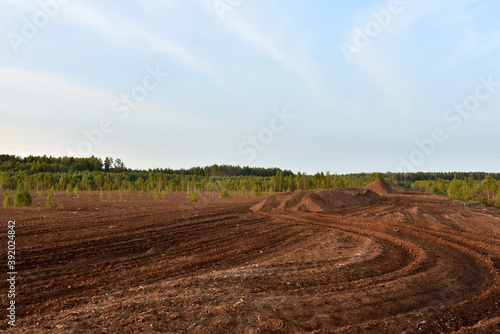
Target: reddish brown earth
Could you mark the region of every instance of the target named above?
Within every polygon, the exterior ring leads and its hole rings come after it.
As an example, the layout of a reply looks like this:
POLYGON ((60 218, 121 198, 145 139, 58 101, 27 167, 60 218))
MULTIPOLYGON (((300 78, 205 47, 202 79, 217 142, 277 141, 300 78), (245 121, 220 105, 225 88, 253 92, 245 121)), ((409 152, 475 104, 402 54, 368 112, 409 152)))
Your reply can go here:
POLYGON ((348 207, 352 210, 354 207, 377 203, 381 202, 381 197, 376 193, 368 189, 346 188, 341 189, 332 189, 317 191, 306 191, 278 193, 270 196, 256 205, 250 208, 254 212, 268 212, 274 210, 300 211, 303 212, 329 212, 348 207))
POLYGON ((382 179, 378 179, 367 186, 364 188, 371 190, 376 193, 382 195, 382 194, 386 194, 397 193, 392 187, 383 180, 382 179))
MULTIPOLYGON (((112 194, 100 199, 98 194, 81 193, 76 199, 69 199, 62 192, 55 197, 56 204, 63 203, 64 209, 20 208, 1 208, 0 214, 5 237, 9 220, 16 220, 17 271, 17 321, 15 329, 8 327, 6 318, 7 288, 5 269, 0 289, 3 314, 0 320, 0 329, 7 333, 376 333, 500 333, 500 210, 478 207, 462 207, 459 202, 440 197, 421 194, 391 194, 382 196, 381 200, 352 207, 346 206, 322 213, 281 210, 255 212, 249 209, 262 199, 241 197, 232 193, 230 199, 218 199, 217 194, 200 194, 200 203, 190 203, 185 194, 169 194, 166 199, 154 200, 151 194, 112 194)), ((7 238, 2 236, 2 261, 6 263, 7 238)), ((35 196, 34 206, 39 205, 44 198, 35 196)))

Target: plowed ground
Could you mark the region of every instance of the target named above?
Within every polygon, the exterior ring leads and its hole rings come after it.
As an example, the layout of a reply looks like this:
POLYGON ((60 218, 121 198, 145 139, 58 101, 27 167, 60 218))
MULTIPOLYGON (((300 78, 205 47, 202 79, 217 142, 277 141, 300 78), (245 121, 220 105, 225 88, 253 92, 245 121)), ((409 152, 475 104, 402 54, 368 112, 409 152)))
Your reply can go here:
MULTIPOLYGON (((230 199, 218 199, 216 194, 201 194, 199 203, 190 203, 184 194, 169 194, 166 199, 154 200, 150 194, 124 194, 121 199, 115 194, 101 198, 96 194, 83 193, 70 201, 63 192, 55 197, 56 204, 63 203, 65 209, 19 208, 3 208, 0 212, 5 237, 8 220, 16 220, 17 304, 17 320, 15 329, 8 326, 6 317, 2 315, 0 329, 10 333, 363 333, 500 333, 500 209, 462 207, 459 202, 440 197, 414 193, 384 195, 381 203, 323 213, 273 211, 261 213, 249 210, 262 198, 244 198, 232 193, 230 199)), ((7 306, 7 276, 1 279, 0 292, 3 315, 7 306)), ((6 264, 7 238, 2 236, 2 260, 6 264)), ((35 207, 44 199, 35 197, 35 207)))

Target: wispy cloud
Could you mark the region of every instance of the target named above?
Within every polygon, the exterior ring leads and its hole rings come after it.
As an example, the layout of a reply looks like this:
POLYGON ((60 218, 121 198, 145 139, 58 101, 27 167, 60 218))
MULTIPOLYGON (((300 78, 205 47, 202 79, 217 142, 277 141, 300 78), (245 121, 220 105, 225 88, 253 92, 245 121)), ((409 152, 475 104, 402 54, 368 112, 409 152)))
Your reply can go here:
POLYGON ((369 50, 372 52, 367 52, 367 56, 359 58, 359 67, 368 80, 378 89, 379 93, 383 96, 387 106, 397 109, 397 111, 403 118, 407 118, 412 114, 414 102, 410 93, 416 91, 416 89, 407 74, 402 65, 398 64, 390 55, 384 52, 380 52, 373 50, 369 50))
POLYGON ((304 62, 297 62, 291 59, 287 53, 281 48, 279 46, 285 44, 281 41, 271 40, 263 35, 258 33, 251 25, 245 23, 237 18, 232 18, 228 20, 228 26, 238 35, 244 40, 258 47, 273 58, 275 60, 284 66, 294 71, 303 78, 306 85, 310 88, 312 92, 316 92, 317 90, 313 72, 304 62))
MULTIPOLYGON (((288 45, 284 39, 276 36, 271 36, 270 31, 275 31, 277 23, 273 21, 272 26, 266 24, 265 20, 261 20, 257 23, 242 19, 240 13, 233 13, 226 18, 222 22, 228 30, 243 41, 257 48, 267 55, 272 59, 297 75, 302 81, 317 104, 326 105, 324 97, 324 90, 320 82, 321 81, 319 72, 315 67, 314 62, 309 60, 307 55, 309 50, 303 47, 301 49, 297 44, 293 45, 293 51, 289 50, 292 46, 288 45), (301 60, 296 60, 290 55, 300 55, 301 60)), ((205 7, 207 11, 211 12, 218 21, 219 18, 211 3, 204 0, 199 0, 205 7)), ((297 36, 290 36, 292 39, 297 36)))
POLYGON ((124 18, 120 16, 107 14, 102 13, 87 3, 78 2, 73 4, 69 9, 69 23, 76 23, 96 31, 113 43, 118 44, 144 52, 155 52, 173 57, 188 66, 196 70, 211 76, 215 75, 210 66, 187 49, 173 42, 167 38, 150 32, 146 28, 147 24, 134 24, 131 19, 124 18))
POLYGON ((0 0, 0 4, 2 5, 6 5, 20 9, 25 10, 31 10, 35 7, 33 3, 34 2, 29 2, 13 0, 0 0))
POLYGON ((458 45, 452 52, 449 60, 454 63, 460 60, 474 60, 484 55, 492 52, 500 47, 500 29, 486 29, 480 30, 483 23, 478 21, 479 16, 483 20, 488 16, 484 14, 494 9, 494 7, 499 7, 499 3, 490 3, 477 6, 471 8, 471 4, 476 1, 472 1, 457 5, 452 12, 442 18, 439 22, 440 27, 453 31, 453 36, 457 36, 456 41, 458 45))
POLYGON ((112 101, 112 97, 82 86, 77 85, 48 73, 37 71, 13 67, 0 67, 0 87, 5 89, 23 93, 27 96, 36 96, 51 97, 89 106, 96 108, 100 108, 104 107, 112 101))

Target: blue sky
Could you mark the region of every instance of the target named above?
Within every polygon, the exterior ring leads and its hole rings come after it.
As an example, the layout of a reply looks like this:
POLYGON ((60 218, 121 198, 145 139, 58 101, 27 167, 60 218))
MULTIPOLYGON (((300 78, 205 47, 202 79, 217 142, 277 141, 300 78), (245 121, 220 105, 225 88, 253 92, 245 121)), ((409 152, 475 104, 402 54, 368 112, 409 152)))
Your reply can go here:
POLYGON ((185 167, 225 164, 277 167, 310 173, 325 171, 336 173, 387 171, 500 171, 500 112, 500 3, 496 1, 374 1, 214 0, 114 1, 44 0, 34 1, 0 0, 0 149, 2 153, 21 155, 71 155, 121 158, 130 168, 185 167))

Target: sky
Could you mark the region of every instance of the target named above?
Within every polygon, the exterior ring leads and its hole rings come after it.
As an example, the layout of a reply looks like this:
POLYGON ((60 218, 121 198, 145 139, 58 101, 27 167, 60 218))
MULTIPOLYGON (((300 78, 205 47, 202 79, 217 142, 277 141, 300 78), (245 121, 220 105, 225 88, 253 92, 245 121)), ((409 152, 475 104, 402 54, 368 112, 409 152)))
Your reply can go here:
POLYGON ((0 0, 0 154, 24 155, 120 157, 129 169, 186 168, 216 164, 282 168, 311 174, 321 171, 340 174, 361 172, 464 171, 500 172, 500 22, 500 2, 492 0, 319 1, 271 0, 86 0, 0 0))

